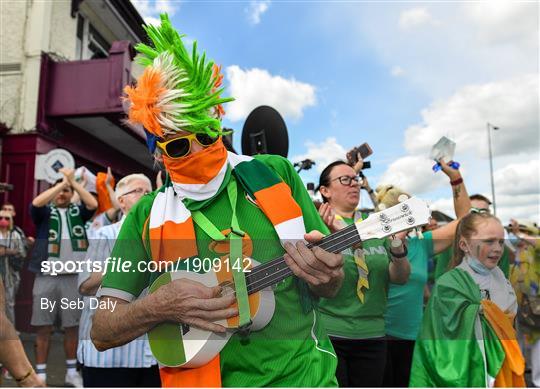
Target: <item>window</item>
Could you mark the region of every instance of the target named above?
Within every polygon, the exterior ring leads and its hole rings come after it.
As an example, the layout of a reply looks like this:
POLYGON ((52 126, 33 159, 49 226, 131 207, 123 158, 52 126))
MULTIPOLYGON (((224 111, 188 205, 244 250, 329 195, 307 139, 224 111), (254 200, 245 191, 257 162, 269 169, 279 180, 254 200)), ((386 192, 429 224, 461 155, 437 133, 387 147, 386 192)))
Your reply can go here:
POLYGON ((89 20, 79 13, 77 21, 77 32, 76 53, 77 59, 89 59, 106 58, 108 55, 108 50, 110 49, 110 45, 89 21, 89 20))

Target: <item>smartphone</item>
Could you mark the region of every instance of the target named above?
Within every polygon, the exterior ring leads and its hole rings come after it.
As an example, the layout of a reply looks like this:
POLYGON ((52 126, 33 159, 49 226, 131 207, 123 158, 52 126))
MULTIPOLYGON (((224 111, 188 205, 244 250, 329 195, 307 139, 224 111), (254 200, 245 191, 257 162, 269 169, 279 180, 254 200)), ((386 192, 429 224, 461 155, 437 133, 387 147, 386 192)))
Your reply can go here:
POLYGON ((358 152, 359 152, 362 159, 364 159, 369 156, 373 153, 373 151, 367 142, 365 143, 364 143, 358 147, 358 152))
POLYGON ((353 148, 349 153, 349 156, 350 162, 353 166, 358 160, 358 155, 359 153, 363 160, 364 159, 369 156, 373 153, 373 151, 367 142, 365 143, 364 143, 358 147, 353 148))

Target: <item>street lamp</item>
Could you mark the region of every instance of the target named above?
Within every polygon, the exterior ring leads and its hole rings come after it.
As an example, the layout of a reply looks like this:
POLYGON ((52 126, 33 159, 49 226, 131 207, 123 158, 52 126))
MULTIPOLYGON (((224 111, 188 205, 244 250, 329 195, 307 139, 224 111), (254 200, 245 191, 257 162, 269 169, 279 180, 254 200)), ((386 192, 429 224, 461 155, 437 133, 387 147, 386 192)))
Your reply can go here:
POLYGON ((490 129, 497 130, 500 128, 492 125, 488 122, 487 124, 488 142, 489 155, 490 171, 491 185, 492 197, 493 209, 493 213, 496 217, 496 205, 495 190, 494 186, 493 165, 492 154, 491 137, 491 133, 490 129))

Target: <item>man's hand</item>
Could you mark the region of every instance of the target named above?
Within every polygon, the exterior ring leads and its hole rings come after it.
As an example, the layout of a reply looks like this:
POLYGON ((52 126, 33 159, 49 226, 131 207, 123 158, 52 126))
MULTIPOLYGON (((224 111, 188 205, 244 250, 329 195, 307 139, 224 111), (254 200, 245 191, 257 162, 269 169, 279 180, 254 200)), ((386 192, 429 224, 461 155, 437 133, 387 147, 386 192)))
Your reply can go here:
POLYGON ((319 213, 322 219, 332 233, 337 232, 347 226, 342 220, 336 219, 335 212, 329 203, 323 203, 319 208, 319 213))
POLYGON ((192 325, 201 329, 216 332, 225 332, 226 328, 213 322, 233 317, 238 315, 238 309, 232 306, 236 300, 234 294, 221 296, 222 287, 218 286, 210 288, 200 283, 186 279, 178 279, 160 288, 151 295, 155 306, 156 314, 166 321, 181 323, 192 325))
MULTIPOLYGON (((284 258, 287 264, 296 276, 306 281, 314 293, 322 297, 333 297, 338 291, 344 278, 343 265, 343 256, 326 251, 319 247, 308 248, 304 242, 300 241, 294 245, 289 242, 285 243, 284 247, 286 251, 284 258)), ((305 240, 311 243, 315 243, 322 239, 323 235, 318 231, 312 231, 304 236, 305 240)))
POLYGON ((113 178, 114 178, 110 167, 107 167, 107 174, 105 182, 106 185, 111 187, 112 189, 112 184, 113 178))

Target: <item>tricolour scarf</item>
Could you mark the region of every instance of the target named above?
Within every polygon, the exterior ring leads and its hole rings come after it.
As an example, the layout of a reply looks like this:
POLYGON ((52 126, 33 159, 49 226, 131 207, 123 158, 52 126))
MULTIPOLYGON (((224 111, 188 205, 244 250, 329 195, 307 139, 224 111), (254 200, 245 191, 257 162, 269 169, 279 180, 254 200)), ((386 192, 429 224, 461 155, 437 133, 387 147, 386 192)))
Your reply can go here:
MULTIPOLYGON (((191 257, 197 255, 196 237, 191 212, 206 206, 226 187, 233 174, 247 194, 259 207, 272 224, 281 241, 303 239, 305 232, 302 210, 293 198, 290 187, 263 163, 251 157, 238 155, 229 152, 223 165, 215 176, 205 183, 187 183, 169 182, 160 189, 153 202, 150 215, 143 230, 149 233, 144 235, 149 237, 149 247, 153 261, 174 261, 191 257)), ((221 386, 221 377, 219 355, 214 360, 202 367, 189 369, 166 367, 162 367, 160 371, 163 387, 212 387, 221 386)))
POLYGON ((67 209, 66 216, 68 226, 62 226, 62 220, 60 212, 56 206, 52 205, 49 222, 48 253, 49 257, 59 258, 62 240, 62 228, 67 228, 69 233, 71 243, 73 252, 83 252, 87 250, 88 244, 84 223, 80 214, 80 208, 74 204, 70 204, 67 209))

